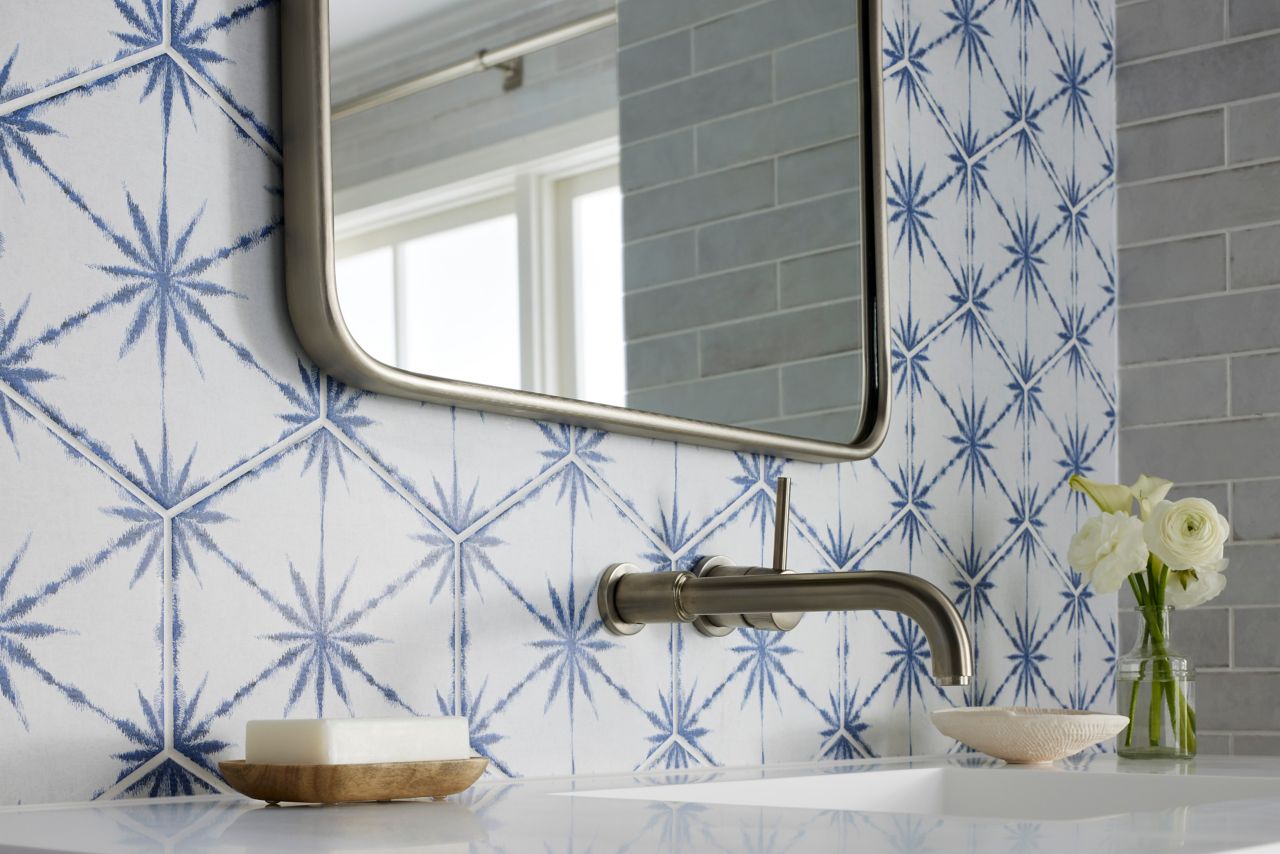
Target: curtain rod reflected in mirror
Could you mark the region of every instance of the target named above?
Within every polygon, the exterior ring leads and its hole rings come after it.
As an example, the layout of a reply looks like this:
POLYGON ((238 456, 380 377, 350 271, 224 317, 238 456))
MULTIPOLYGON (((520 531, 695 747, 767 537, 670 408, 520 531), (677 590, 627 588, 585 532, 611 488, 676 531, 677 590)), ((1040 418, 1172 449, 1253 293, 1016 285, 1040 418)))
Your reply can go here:
MULTIPOLYGON (((775 45, 766 59, 736 57, 732 38, 716 61, 714 44, 698 56, 710 68, 646 65, 678 80, 618 78, 614 138, 568 148, 564 128, 512 135, 479 152, 456 144, 442 115, 481 116, 479 85, 500 89, 496 77, 468 73, 523 58, 529 76, 499 109, 511 116, 575 71, 566 91, 580 94, 600 79, 600 63, 584 65, 590 40, 613 36, 612 8, 490 42, 509 46, 483 54, 454 45, 429 61, 351 76, 351 56, 378 56, 380 48, 334 44, 334 86, 345 119, 332 126, 329 4, 320 0, 283 0, 286 289, 290 313, 304 349, 325 370, 349 384, 385 394, 677 441, 819 461, 862 459, 874 453, 886 434, 891 400, 886 259, 880 9, 876 0, 837 0, 829 42, 849 36, 849 52, 832 56, 849 69, 836 83, 818 83, 803 54, 811 45, 775 45), (433 122, 420 139, 439 161, 395 172, 335 163, 335 149, 365 153, 413 133, 379 131, 401 104, 433 122), (662 184, 637 179, 643 153, 666 141, 695 137, 680 122, 699 125, 699 139, 726 138, 720 152, 700 149, 701 169, 662 184), (774 151, 740 151, 768 134, 727 132, 758 114, 782 128, 823 128, 823 124, 775 121, 817 103, 849 105, 851 93, 861 107, 831 110, 830 140, 781 139, 774 151), (662 111, 651 105, 713 82, 759 79, 767 64, 768 90, 707 99, 662 111), (682 193, 721 208, 722 221, 689 221, 689 206, 668 203, 682 193), (693 262, 679 266, 684 255, 659 249, 696 243, 693 262), (467 372, 487 359, 496 365, 480 380, 467 372), (583 28, 564 41, 564 24, 583 28), (612 143, 613 167, 601 156, 612 143), (502 162, 514 150, 525 160, 502 162)), ((608 135, 596 115, 563 125, 608 135)), ((623 45, 624 55, 665 40, 646 37, 623 45)), ((576 8, 604 0, 563 0, 576 8)))
POLYGON ((557 45, 616 24, 618 16, 614 9, 584 18, 492 50, 480 49, 472 58, 439 68, 355 98, 335 104, 332 108, 331 121, 337 121, 475 73, 497 69, 510 73, 525 55, 557 45))

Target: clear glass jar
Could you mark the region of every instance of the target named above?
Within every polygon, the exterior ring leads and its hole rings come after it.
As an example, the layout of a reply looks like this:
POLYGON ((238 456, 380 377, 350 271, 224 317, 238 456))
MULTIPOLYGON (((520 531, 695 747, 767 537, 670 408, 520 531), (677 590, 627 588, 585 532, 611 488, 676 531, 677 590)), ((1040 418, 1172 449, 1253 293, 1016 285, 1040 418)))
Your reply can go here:
POLYGON ((1196 723, 1194 707, 1195 672, 1193 664, 1172 646, 1171 623, 1171 607, 1141 606, 1134 609, 1138 625, 1138 639, 1133 649, 1117 661, 1117 703, 1119 713, 1130 718, 1130 724, 1117 738, 1118 754, 1124 758, 1190 759, 1196 755, 1196 723))

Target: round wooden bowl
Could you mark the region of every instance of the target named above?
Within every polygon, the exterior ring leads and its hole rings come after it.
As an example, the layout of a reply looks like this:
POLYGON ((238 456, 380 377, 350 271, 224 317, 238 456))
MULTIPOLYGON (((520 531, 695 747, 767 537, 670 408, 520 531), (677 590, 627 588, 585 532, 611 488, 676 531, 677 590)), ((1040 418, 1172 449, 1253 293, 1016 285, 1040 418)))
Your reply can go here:
POLYGON ((479 780, 489 761, 481 756, 467 759, 413 762, 336 765, 301 765, 251 764, 241 759, 219 762, 220 772, 232 788, 248 797, 274 803, 346 803, 449 796, 463 791, 479 780))

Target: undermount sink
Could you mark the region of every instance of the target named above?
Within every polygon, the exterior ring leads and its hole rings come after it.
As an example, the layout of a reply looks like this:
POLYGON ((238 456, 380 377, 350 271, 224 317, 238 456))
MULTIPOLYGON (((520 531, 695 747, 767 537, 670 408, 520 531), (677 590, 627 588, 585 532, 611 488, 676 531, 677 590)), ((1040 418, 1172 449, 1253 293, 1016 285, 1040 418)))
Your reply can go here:
POLYGON ((826 774, 812 776, 684 784, 576 792, 574 796, 739 806, 795 808, 1027 821, 1074 821, 1238 800, 1280 797, 1280 779, 1215 776, 1180 776, 1155 773, 1083 773, 1062 769, 929 767, 826 774))

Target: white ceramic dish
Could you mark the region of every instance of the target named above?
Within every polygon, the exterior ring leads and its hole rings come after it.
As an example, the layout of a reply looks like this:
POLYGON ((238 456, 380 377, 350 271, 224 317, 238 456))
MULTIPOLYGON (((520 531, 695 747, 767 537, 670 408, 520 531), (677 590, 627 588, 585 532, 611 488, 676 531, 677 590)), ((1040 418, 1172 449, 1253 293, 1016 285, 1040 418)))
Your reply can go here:
POLYGON ((969 707, 934 711, 931 717, 938 730, 976 750, 1012 764, 1044 764, 1068 757, 1114 736, 1128 725, 1128 718, 1122 715, 1062 709, 1043 709, 1012 707, 969 707))

